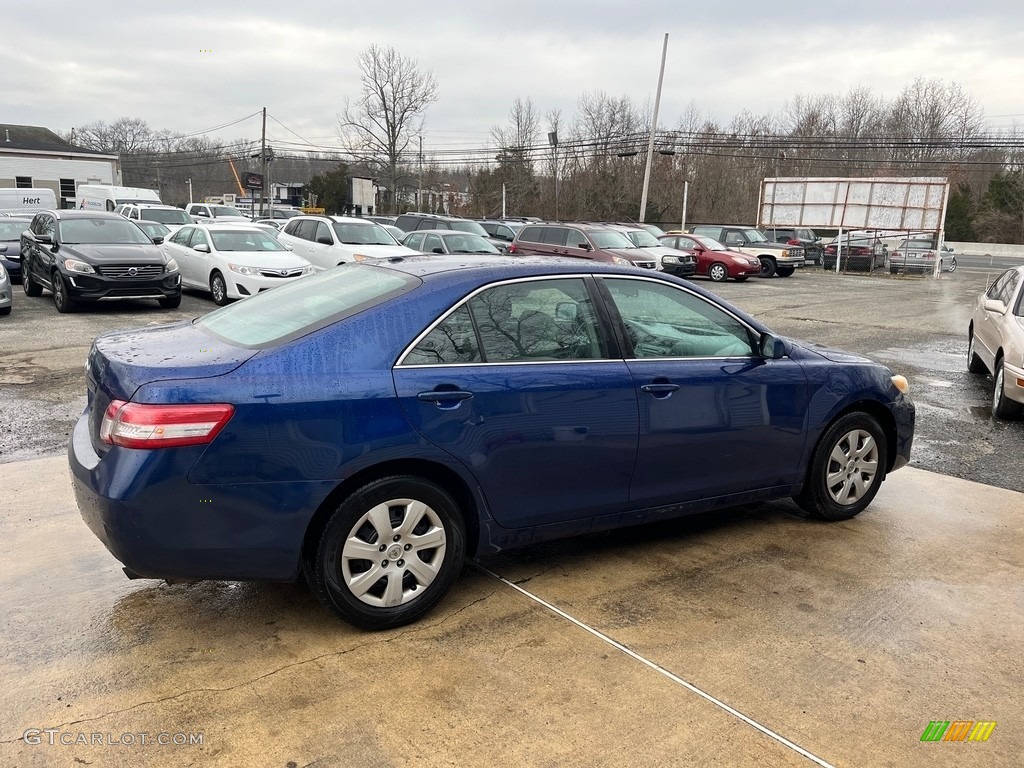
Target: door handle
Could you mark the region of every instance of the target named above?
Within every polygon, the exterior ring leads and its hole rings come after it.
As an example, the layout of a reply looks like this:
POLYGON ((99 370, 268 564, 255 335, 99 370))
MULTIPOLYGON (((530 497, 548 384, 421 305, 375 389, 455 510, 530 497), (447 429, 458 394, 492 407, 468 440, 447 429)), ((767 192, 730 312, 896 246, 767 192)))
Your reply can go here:
POLYGON ((458 407, 462 401, 469 399, 473 397, 473 393, 461 390, 433 390, 435 391, 422 392, 417 394, 417 399, 422 402, 433 402, 438 408, 445 409, 453 409, 458 407))
POLYGON ((674 392, 680 389, 680 385, 669 383, 654 383, 640 386, 641 390, 659 398, 664 398, 669 396, 674 392))

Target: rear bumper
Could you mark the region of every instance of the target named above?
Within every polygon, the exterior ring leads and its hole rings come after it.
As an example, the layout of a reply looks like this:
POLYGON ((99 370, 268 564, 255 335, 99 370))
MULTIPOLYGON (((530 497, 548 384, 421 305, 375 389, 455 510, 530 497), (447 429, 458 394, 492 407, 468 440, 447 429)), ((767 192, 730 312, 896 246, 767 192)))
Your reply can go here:
POLYGON ((258 483, 229 486, 191 484, 186 475, 206 448, 143 450, 113 448, 101 457, 95 452, 90 439, 87 410, 75 426, 68 453, 73 488, 84 522, 117 560, 140 577, 179 580, 237 580, 290 581, 299 576, 302 541, 314 510, 330 491, 334 483, 258 483))

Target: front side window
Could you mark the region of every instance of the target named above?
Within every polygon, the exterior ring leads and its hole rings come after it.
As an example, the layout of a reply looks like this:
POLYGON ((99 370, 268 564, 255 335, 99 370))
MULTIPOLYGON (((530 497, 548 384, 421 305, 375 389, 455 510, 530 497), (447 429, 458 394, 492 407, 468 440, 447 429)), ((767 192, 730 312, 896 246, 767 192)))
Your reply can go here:
POLYGON ((597 316, 583 280, 579 278, 530 281, 493 287, 470 299, 469 306, 478 327, 483 358, 487 362, 582 360, 601 358, 604 354, 597 316))
POLYGON ((425 235, 423 250, 428 253, 442 252, 444 251, 442 242, 439 236, 435 234, 425 235))
POLYGON ((295 236, 297 237, 311 242, 315 240, 315 236, 317 229, 317 220, 303 220, 296 225, 295 236))
POLYGON ((753 334, 744 324, 730 314, 699 297, 676 287, 651 281, 614 278, 602 279, 621 317, 636 358, 664 358, 748 357, 756 354, 753 334))
POLYGON ((209 239, 204 231, 196 228, 190 241, 190 245, 194 250, 198 245, 203 244, 209 246, 209 239))
POLYGON ((421 246, 423 238, 423 234, 414 233, 409 235, 404 239, 403 244, 412 249, 417 250, 421 250, 421 246))
POLYGON ((321 221, 316 223, 316 227, 314 240, 319 243, 324 244, 333 244, 333 239, 328 228, 327 224, 321 221))
POLYGON ((1008 270, 994 280, 985 296, 990 299, 998 300, 1003 288, 1006 284, 1013 270, 1008 270))
POLYGON ((169 241, 181 246, 186 247, 190 237, 194 229, 193 227, 182 227, 169 238, 169 241))

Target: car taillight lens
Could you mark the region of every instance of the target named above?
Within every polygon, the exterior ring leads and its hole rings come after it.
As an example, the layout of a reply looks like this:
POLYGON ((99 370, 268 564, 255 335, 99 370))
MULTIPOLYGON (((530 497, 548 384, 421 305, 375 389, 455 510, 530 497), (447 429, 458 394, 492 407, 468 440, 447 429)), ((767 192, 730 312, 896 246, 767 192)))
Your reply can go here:
POLYGON ((518 251, 514 242, 508 245, 508 253, 517 253, 518 251))
POLYGON ((234 406, 227 404, 206 404, 168 405, 135 403, 113 400, 107 408, 100 427, 100 440, 105 443, 129 448, 152 448, 177 447, 210 443, 234 414, 234 406))

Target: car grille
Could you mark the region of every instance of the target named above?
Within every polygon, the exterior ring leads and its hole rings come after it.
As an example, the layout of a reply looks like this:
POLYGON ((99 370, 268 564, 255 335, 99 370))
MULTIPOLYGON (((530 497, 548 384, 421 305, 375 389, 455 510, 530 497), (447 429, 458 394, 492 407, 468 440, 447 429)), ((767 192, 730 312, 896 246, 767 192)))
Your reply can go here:
POLYGON ((299 267, 299 268, 280 270, 266 269, 261 271, 262 276, 270 278, 291 278, 301 276, 303 272, 303 268, 299 267))
POLYGON ((655 269, 657 265, 657 261, 636 261, 632 263, 638 267, 646 269, 655 269))
POLYGON ((103 277, 118 279, 150 279, 158 277, 164 274, 164 266, 160 264, 146 264, 144 265, 109 265, 95 266, 96 271, 103 277))

